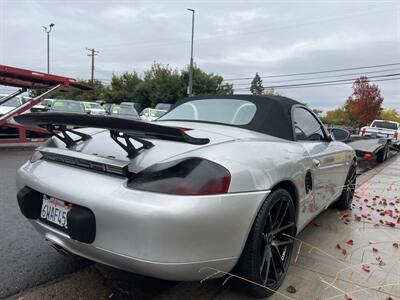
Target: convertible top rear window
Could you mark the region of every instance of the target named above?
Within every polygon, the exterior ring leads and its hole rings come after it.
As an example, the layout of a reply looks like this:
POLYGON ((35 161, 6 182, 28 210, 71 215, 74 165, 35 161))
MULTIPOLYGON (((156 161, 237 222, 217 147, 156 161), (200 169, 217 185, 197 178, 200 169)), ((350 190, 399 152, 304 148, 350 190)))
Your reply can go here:
POLYGON ((237 99, 206 99, 202 100, 193 100, 180 105, 160 118, 160 120, 175 120, 198 121, 218 123, 233 125, 245 125, 250 123, 254 117, 257 109, 256 105, 249 101, 237 99))
POLYGON ((295 140, 292 118, 292 107, 297 106, 303 107, 305 105, 290 98, 279 96, 234 95, 215 95, 211 96, 196 96, 183 99, 177 102, 173 109, 156 121, 179 121, 202 122, 214 124, 220 124, 242 128, 263 133, 280 138, 293 141, 295 140))

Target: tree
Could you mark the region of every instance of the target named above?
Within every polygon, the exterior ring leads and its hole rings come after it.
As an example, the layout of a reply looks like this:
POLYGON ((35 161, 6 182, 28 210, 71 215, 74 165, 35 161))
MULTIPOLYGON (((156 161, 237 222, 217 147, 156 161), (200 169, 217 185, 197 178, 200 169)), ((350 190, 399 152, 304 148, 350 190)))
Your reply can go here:
POLYGON ((321 117, 320 117, 323 123, 329 125, 346 125, 351 126, 351 120, 348 113, 344 107, 339 108, 328 111, 327 112, 325 116, 321 117))
MULTIPOLYGON (((194 67, 193 84, 193 91, 195 95, 206 95, 210 94, 225 95, 232 95, 234 91, 233 88, 233 84, 223 83, 223 77, 219 75, 212 73, 207 73, 202 70, 195 65, 194 67)), ((189 69, 187 68, 181 72, 182 85, 186 88, 188 82, 189 74, 189 69)))
MULTIPOLYGON (((119 103, 124 101, 141 102, 144 107, 153 106, 160 102, 174 103, 178 100, 187 96, 187 87, 189 74, 188 69, 179 70, 172 68, 168 65, 153 63, 150 69, 144 72, 143 77, 135 72, 126 72, 121 75, 112 74, 110 85, 106 87, 98 80, 94 81, 94 91, 82 91, 78 89, 71 88, 66 92, 57 94, 52 98, 58 98, 90 101, 97 100, 104 100, 108 102, 119 103)), ((207 73, 194 65, 193 89, 195 94, 200 95, 214 94, 221 95, 229 95, 233 94, 233 85, 228 83, 224 83, 223 77, 213 73, 207 73)), ((30 93, 33 96, 41 94, 43 90, 35 90, 30 93)), ((88 80, 83 83, 90 83, 88 80)))
POLYGON ((391 121, 400 122, 400 114, 396 109, 392 108, 384 110, 383 109, 380 113, 380 119, 385 120, 391 121))
POLYGON ((380 114, 381 110, 381 106, 383 101, 383 97, 381 96, 379 87, 375 84, 371 84, 366 76, 362 76, 354 82, 353 87, 353 91, 352 95, 347 100, 345 106, 345 110, 350 114, 348 115, 354 117, 353 121, 355 122, 354 126, 363 126, 378 118, 380 114))
POLYGON ((314 112, 319 118, 320 116, 321 115, 323 111, 319 109, 313 108, 315 109, 312 109, 313 113, 314 112))
POLYGON ((262 80, 258 73, 256 73, 254 78, 253 79, 251 83, 250 92, 254 95, 263 95, 264 93, 264 88, 262 82, 262 80))
POLYGON ((138 93, 147 104, 154 107, 158 102, 175 103, 179 99, 183 97, 185 89, 182 85, 180 77, 179 71, 170 67, 169 65, 165 65, 154 63, 149 71, 145 71, 144 76, 143 83, 138 86, 138 93))
POLYGON ((264 88, 264 92, 263 95, 272 96, 280 96, 281 94, 275 90, 275 89, 271 87, 272 88, 264 88))
MULTIPOLYGON (((51 96, 52 98, 57 99, 63 99, 76 100, 89 101, 102 100, 105 95, 105 88, 101 81, 97 80, 93 80, 93 90, 83 90, 71 87, 65 90, 62 90, 51 96)), ((29 91, 29 97, 36 97, 44 92, 49 89, 37 89, 29 91)), ((85 84, 91 87, 91 80, 80 80, 80 82, 85 84)))
POLYGON ((108 102, 115 102, 119 103, 124 101, 128 102, 132 102, 137 100, 137 88, 139 84, 143 81, 136 72, 128 73, 130 72, 126 72, 119 76, 113 74, 112 77, 110 86, 106 89, 105 93, 105 97, 108 102))

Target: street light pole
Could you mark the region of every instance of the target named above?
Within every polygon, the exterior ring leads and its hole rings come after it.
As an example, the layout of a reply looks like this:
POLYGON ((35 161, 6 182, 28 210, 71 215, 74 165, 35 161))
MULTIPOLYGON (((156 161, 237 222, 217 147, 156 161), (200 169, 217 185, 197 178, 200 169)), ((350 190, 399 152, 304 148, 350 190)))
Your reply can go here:
POLYGON ((49 35, 52 29, 52 28, 56 25, 52 23, 50 25, 49 23, 49 28, 46 27, 48 26, 42 26, 44 29, 47 35, 47 73, 50 73, 50 68, 49 51, 49 36, 51 35, 49 35))
POLYGON ((192 26, 191 45, 191 51, 190 64, 189 77, 188 96, 191 97, 193 96, 193 50, 194 32, 194 16, 195 10, 193 9, 188 8, 187 10, 192 12, 192 26))

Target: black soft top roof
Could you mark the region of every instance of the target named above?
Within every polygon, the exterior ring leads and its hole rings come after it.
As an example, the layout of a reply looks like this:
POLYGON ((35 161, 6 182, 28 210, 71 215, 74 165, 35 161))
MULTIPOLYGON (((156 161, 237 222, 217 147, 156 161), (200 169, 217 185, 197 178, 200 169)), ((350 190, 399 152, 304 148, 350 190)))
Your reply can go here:
POLYGON ((294 140, 294 134, 292 124, 292 107, 296 105, 304 106, 304 104, 289 98, 281 96, 265 96, 243 95, 228 95, 220 96, 211 95, 207 96, 197 96, 183 99, 177 102, 176 107, 189 101, 209 99, 234 99, 245 100, 254 103, 257 108, 256 112, 251 122, 245 125, 236 125, 234 126, 263 133, 288 140, 294 140))

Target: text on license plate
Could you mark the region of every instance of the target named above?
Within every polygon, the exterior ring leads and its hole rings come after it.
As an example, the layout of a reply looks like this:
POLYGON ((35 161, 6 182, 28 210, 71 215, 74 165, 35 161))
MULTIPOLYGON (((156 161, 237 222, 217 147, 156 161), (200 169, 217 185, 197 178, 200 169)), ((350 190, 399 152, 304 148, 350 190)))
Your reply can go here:
POLYGON ((66 205, 65 202, 45 195, 44 194, 41 212, 41 218, 56 224, 62 227, 67 228, 67 214, 71 207, 70 205, 66 205))

